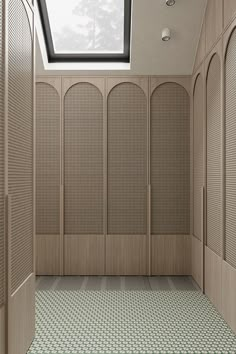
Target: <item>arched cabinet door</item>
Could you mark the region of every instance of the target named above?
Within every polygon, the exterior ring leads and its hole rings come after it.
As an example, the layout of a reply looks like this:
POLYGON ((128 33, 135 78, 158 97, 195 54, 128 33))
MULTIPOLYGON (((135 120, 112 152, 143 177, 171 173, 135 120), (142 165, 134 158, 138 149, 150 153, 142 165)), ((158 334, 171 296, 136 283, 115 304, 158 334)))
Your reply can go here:
POLYGON ((103 205, 104 201, 103 186, 103 97, 101 92, 96 85, 86 81, 84 82, 75 82, 66 92, 64 98, 64 240, 65 248, 64 252, 65 256, 64 263, 65 274, 92 275, 104 274, 104 234, 103 205))
POLYGON ((225 246, 225 261, 235 268, 236 268, 236 239, 235 235, 236 223, 236 138, 235 140, 236 132, 236 118, 235 120, 236 112, 236 64, 235 60, 236 46, 236 29, 234 29, 228 43, 225 60, 225 246))
POLYGON ((26 0, 7 0, 8 62, 8 89, 7 93, 8 111, 6 124, 8 133, 7 138, 7 170, 6 191, 8 198, 8 226, 7 230, 8 244, 8 339, 8 354, 25 354, 29 347, 34 336, 35 322, 35 290, 33 220, 33 126, 34 77, 33 44, 34 31, 31 25, 33 21, 33 13, 26 0))
POLYGON ((151 84, 152 92, 150 102, 150 172, 151 194, 151 255, 152 275, 186 274, 190 274, 190 238, 189 234, 190 230, 190 101, 188 91, 188 80, 172 82, 162 82, 152 79, 151 84))
POLYGON ((61 113, 60 86, 61 82, 60 78, 50 79, 52 78, 37 78, 36 89, 36 107, 35 109, 36 115, 36 193, 36 269, 37 275, 58 275, 62 273, 61 248, 61 226, 60 199, 61 183, 60 179, 61 159, 61 113))
POLYGON ((202 210, 201 193, 204 181, 203 155, 203 123, 204 119, 203 86, 203 80, 201 74, 199 74, 196 79, 194 88, 193 99, 193 234, 198 240, 202 240, 202 221, 202 210))
POLYGON ((6 303, 5 294, 5 274, 4 276, 5 268, 5 250, 4 217, 4 149, 5 151, 4 142, 4 118, 5 113, 4 106, 4 82, 5 84, 4 75, 4 20, 3 13, 4 9, 3 4, 3 0, 0 3, 0 353, 4 353, 5 340, 4 335, 4 317, 6 303))
POLYGON ((207 135, 207 160, 207 183, 206 187, 207 193, 207 200, 206 241, 206 245, 220 257, 222 254, 222 167, 222 146, 221 142, 222 130, 221 126, 222 126, 221 119, 222 115, 221 102, 221 64, 218 54, 214 54, 210 62, 208 69, 206 85, 206 93, 207 115, 206 119, 207 127, 206 131, 207 135))
POLYGON ((151 178, 152 194, 151 201, 152 219, 151 229, 153 235, 188 235, 190 218, 189 208, 190 200, 190 107, 189 96, 186 90, 178 84, 169 82, 158 86, 154 91, 151 98, 151 178))
POLYGON ((137 274, 141 275, 146 273, 146 243, 147 221, 147 98, 142 88, 133 82, 121 82, 114 85, 109 92, 107 100, 108 117, 107 128, 108 135, 107 186, 107 230, 106 257, 107 273, 115 275, 122 274, 137 274))

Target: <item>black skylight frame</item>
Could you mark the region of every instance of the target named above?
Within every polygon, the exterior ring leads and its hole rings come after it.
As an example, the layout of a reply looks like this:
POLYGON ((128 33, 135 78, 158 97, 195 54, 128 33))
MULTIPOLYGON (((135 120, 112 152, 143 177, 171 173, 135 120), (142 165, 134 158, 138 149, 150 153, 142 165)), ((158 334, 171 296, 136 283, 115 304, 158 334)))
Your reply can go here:
POLYGON ((52 36, 48 13, 46 4, 46 0, 37 0, 45 41, 48 58, 48 63, 65 62, 119 62, 130 63, 130 48, 131 26, 131 14, 132 0, 124 0, 124 49, 123 53, 92 53, 90 54, 86 53, 82 54, 72 53, 55 53, 52 36))

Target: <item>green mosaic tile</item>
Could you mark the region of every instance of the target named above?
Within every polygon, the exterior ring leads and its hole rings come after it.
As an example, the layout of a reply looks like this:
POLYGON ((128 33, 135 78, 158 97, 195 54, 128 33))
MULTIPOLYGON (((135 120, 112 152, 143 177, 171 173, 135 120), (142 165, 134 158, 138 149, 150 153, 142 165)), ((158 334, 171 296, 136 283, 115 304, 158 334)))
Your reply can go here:
POLYGON ((39 291, 36 296, 36 338, 27 354, 57 354, 102 353, 106 354, 163 353, 236 353, 236 337, 206 296, 197 291, 81 291, 39 291))

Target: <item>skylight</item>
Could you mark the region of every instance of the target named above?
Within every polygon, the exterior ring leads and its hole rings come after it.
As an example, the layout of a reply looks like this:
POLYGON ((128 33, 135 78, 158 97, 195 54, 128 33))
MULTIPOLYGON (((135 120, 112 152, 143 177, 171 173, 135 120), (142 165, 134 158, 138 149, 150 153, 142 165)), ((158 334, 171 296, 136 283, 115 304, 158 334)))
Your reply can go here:
POLYGON ((130 28, 131 6, 131 0, 38 0, 39 7, 44 33, 48 54, 48 58, 50 62, 63 61, 120 61, 128 62, 130 49, 130 28))

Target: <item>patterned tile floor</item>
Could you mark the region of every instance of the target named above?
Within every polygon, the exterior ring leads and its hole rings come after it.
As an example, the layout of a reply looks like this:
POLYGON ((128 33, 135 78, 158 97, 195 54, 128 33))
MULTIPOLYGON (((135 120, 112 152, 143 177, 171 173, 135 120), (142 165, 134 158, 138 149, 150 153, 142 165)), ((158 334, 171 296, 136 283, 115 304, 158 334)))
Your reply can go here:
POLYGON ((42 278, 37 280, 36 308, 36 338, 27 354, 46 354, 115 353, 236 353, 236 337, 210 302, 196 287, 190 278, 172 278, 159 277, 153 278, 137 277, 118 279, 119 277, 111 279, 112 284, 117 283, 118 290, 109 290, 107 285, 109 277, 104 279, 93 279, 89 277, 42 278), (152 290, 155 285, 149 287, 148 284, 155 284, 159 286, 158 290, 152 290), (138 289, 137 283, 142 284, 144 288, 138 289), (98 285, 100 290, 94 290, 98 285), (159 290, 164 285, 165 289, 159 290), (179 290, 175 290, 178 284, 179 290))

